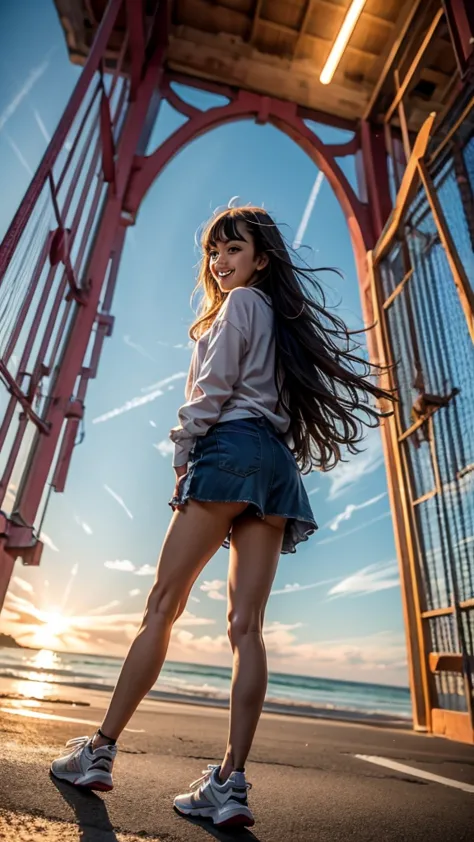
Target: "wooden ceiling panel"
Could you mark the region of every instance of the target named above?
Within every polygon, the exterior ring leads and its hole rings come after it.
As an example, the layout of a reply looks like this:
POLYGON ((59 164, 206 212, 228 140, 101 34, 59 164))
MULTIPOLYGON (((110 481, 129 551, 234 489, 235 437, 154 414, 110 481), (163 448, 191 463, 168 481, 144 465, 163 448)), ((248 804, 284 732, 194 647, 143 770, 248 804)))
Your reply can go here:
MULTIPOLYGON (((170 69, 220 83, 238 86, 270 96, 293 101, 300 105, 350 120, 358 120, 368 111, 379 120, 393 99, 395 91, 393 69, 406 54, 400 69, 401 80, 417 52, 426 32, 440 7, 442 0, 368 0, 330 84, 324 87, 319 81, 319 77, 350 4, 350 0, 175 0, 172 4, 172 24, 166 61, 170 69)), ((441 23, 407 91, 410 128, 417 128, 416 122, 431 108, 440 108, 456 70, 453 52, 445 24, 441 23)), ((108 0, 55 0, 72 59, 79 63, 84 61, 108 0)), ((121 48, 127 18, 122 12, 108 50, 112 61, 121 48)), ((154 9, 154 0, 144 0, 149 14, 154 9)))
POLYGON ((305 5, 305 0, 263 0, 261 8, 260 17, 289 27, 296 30, 299 28, 301 18, 305 5))

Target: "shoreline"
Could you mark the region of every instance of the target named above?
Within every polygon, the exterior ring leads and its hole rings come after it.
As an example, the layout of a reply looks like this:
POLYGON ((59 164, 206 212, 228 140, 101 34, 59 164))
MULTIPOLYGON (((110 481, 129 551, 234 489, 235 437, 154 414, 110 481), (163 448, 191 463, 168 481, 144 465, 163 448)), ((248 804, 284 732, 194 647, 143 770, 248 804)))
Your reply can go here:
MULTIPOLYGON (((63 704, 85 708, 92 705, 91 694, 100 700, 113 692, 114 687, 106 685, 100 686, 86 682, 71 684, 27 680, 32 689, 28 694, 24 693, 26 681, 14 678, 0 677, 0 705, 4 707, 13 702, 12 707, 24 706, 29 702, 36 707, 44 705, 63 704), (35 684, 42 684, 43 691, 35 695, 35 684), (46 684, 49 692, 43 692, 46 684)), ((413 725, 411 718, 394 714, 358 711, 353 709, 320 706, 301 702, 289 702, 284 700, 270 699, 265 701, 263 708, 265 713, 317 720, 327 720, 412 731, 413 725)), ((152 690, 145 698, 146 703, 168 703, 213 709, 229 710, 229 698, 192 694, 187 695, 157 690, 152 690)))

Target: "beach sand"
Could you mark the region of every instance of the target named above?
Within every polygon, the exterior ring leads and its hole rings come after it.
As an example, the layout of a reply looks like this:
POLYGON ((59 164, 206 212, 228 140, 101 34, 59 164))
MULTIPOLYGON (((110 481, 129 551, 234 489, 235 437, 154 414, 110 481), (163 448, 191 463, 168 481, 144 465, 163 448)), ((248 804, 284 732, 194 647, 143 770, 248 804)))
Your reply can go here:
MULTIPOLYGON (((400 729, 284 715, 263 713, 247 767, 247 779, 254 784, 248 800, 256 816, 256 827, 239 835, 240 839, 264 842, 320 842, 420 840, 434 842, 471 839, 474 798, 474 748, 400 729), (361 756, 389 758, 412 768, 412 775, 365 762, 361 756), (415 776, 418 772, 439 775, 468 791, 415 776)), ((49 764, 68 738, 92 732, 103 716, 109 697, 102 692, 73 691, 75 703, 0 698, 0 841, 53 840, 59 842, 185 842, 210 838, 225 840, 236 837, 216 830, 208 823, 183 819, 172 810, 172 799, 202 773, 208 763, 220 763, 227 735, 228 712, 223 709, 158 701, 145 701, 132 719, 121 741, 113 792, 105 796, 85 793, 49 778, 49 764)), ((72 688, 63 688, 70 701, 72 688)))

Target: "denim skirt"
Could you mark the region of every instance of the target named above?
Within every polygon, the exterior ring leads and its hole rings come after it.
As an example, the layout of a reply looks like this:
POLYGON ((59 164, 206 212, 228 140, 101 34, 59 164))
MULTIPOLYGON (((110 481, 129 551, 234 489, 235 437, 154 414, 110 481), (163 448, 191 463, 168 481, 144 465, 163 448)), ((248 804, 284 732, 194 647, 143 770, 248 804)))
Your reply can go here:
MULTIPOLYGON (((249 512, 263 519, 268 515, 276 515, 288 518, 281 553, 295 553, 297 544, 308 539, 317 527, 295 458, 282 437, 268 420, 262 417, 220 422, 211 427, 205 436, 198 437, 191 451, 188 471, 179 488, 179 503, 184 504, 190 499, 205 502, 247 502, 249 512)), ((230 533, 223 546, 230 547, 230 533)))

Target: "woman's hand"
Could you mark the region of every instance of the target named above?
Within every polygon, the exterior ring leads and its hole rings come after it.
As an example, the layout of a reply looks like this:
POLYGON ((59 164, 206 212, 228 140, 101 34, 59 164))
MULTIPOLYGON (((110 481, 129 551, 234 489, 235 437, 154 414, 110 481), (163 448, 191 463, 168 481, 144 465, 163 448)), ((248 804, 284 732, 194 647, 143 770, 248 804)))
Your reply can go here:
POLYGON ((173 511, 182 511, 184 508, 184 504, 179 504, 175 503, 179 498, 180 491, 180 487, 188 471, 188 467, 186 463, 186 465, 175 467, 175 475, 176 479, 175 486, 171 503, 171 507, 173 511))

